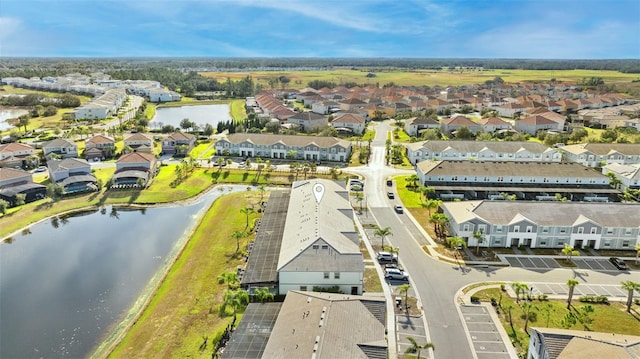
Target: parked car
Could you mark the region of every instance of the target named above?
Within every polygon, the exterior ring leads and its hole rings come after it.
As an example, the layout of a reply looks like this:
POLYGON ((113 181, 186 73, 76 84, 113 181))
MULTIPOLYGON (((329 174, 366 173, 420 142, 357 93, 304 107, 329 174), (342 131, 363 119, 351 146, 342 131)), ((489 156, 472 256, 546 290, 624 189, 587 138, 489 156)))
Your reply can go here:
POLYGON ((393 185, 393 181, 389 179, 390 180, 386 180, 386 184, 389 188, 390 187, 393 185))
POLYGON ((387 192, 387 197, 390 199, 394 199, 395 197, 393 192, 387 192))
POLYGON ((37 168, 36 168, 35 172, 45 172, 49 169, 45 166, 41 166, 37 168))
POLYGON ((399 205, 394 205, 394 209, 396 213, 401 214, 403 213, 403 207, 399 205))
POLYGON ((401 270, 394 268, 386 268, 385 271, 385 278, 387 279, 398 280, 407 281, 408 279, 408 274, 401 270))
POLYGON ((397 263, 397 255, 393 253, 387 252, 379 252, 377 258, 380 263, 397 263))
POLYGON ((609 260, 617 269, 622 270, 628 270, 629 268, 627 264, 621 259, 616 257, 613 257, 609 258, 609 260))

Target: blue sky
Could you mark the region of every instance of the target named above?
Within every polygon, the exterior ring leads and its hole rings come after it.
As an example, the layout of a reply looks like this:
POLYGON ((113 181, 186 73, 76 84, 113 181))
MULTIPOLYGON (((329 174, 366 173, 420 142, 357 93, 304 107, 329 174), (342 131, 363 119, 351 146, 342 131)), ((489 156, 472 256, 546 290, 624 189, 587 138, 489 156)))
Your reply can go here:
POLYGON ((442 58, 548 58, 557 59, 640 58, 640 0, 479 0, 475 1, 435 0, 125 0, 0 0, 0 56, 75 57, 135 57, 156 56, 179 57, 387 57, 442 58))

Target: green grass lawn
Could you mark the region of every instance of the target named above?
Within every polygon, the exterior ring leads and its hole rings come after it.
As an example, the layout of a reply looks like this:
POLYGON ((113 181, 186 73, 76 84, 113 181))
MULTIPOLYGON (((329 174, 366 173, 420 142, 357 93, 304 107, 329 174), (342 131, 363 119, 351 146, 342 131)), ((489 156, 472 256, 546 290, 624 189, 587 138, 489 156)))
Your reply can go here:
POLYGON ((156 111, 156 105, 151 103, 147 103, 144 113, 146 119, 147 118, 149 120, 153 119, 155 117, 156 111))
POLYGON ((211 141, 205 142, 204 141, 199 143, 196 147, 192 149, 189 155, 192 158, 197 158, 205 152, 209 147, 213 143, 209 142, 211 141))
MULTIPOLYGON (((612 301, 610 305, 598 304, 592 304, 595 311, 591 316, 594 322, 589 326, 591 331, 602 332, 612 332, 631 335, 640 335, 640 326, 635 318, 627 312, 624 303, 612 301)), ((519 350, 526 352, 529 344, 529 337, 524 331, 524 313, 515 300, 503 294, 501 302, 502 308, 499 316, 503 326, 519 350), (509 306, 513 306, 512 315, 514 330, 510 327, 505 308, 509 306)), ((532 311, 535 318, 530 318, 529 327, 539 327, 562 328, 562 319, 569 312, 566 308, 566 301, 553 300, 549 301, 541 301, 535 300, 531 302, 536 308, 532 311), (546 307, 550 312, 548 326, 547 321, 546 307)), ((499 300, 502 291, 498 288, 484 290, 474 294, 484 302, 490 302, 491 297, 499 300)), ((574 295, 573 308, 579 308, 587 304, 578 302, 578 297, 574 295)), ((583 326, 579 323, 566 329, 584 330, 583 326)))
POLYGON ((368 293, 375 293, 383 291, 382 285, 379 277, 375 268, 365 268, 364 279, 364 291, 368 293))
POLYGON ((247 115, 245 107, 245 100, 241 99, 237 100, 235 100, 231 101, 230 106, 230 114, 234 121, 235 122, 240 122, 247 118, 247 115))
POLYGON ((367 129, 363 135, 361 141, 366 142, 370 141, 368 140, 372 140, 375 138, 376 132, 374 129, 367 129))
POLYGON ((420 193, 415 191, 411 188, 406 186, 409 184, 406 180, 409 176, 397 176, 392 179, 395 181, 396 187, 397 192, 400 199, 406 208, 422 208, 421 203, 425 202, 424 201, 424 196, 420 193))

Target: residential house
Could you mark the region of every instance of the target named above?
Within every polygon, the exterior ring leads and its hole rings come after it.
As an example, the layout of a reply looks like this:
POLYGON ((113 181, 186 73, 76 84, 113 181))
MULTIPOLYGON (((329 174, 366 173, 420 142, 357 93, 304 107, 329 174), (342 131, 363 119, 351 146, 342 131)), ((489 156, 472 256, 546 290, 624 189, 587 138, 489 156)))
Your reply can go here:
POLYGON ((461 115, 457 115, 450 118, 441 120, 440 125, 441 132, 445 134, 451 134, 456 131, 462 127, 468 128, 471 132, 475 134, 481 130, 481 126, 477 123, 466 117, 461 115))
POLYGON ((558 123, 540 115, 532 115, 519 120, 515 121, 515 127, 516 131, 534 136, 540 131, 547 131, 552 130, 557 131, 561 131, 564 129, 559 127, 558 123))
POLYGON ((255 134, 246 133, 235 133, 222 138, 216 142, 215 146, 217 155, 225 156, 229 155, 247 157, 273 158, 282 159, 289 158, 316 161, 326 161, 345 162, 349 160, 351 149, 351 145, 350 141, 332 137, 301 136, 289 135, 255 134))
POLYGON ((501 117, 507 117, 512 118, 515 114, 519 114, 525 112, 526 108, 527 107, 518 103, 506 103, 506 104, 490 107, 495 110, 496 110, 501 117))
POLYGON ((361 117, 353 114, 345 114, 337 117, 331 121, 331 126, 335 128, 339 131, 343 131, 359 135, 363 134, 366 128, 366 124, 365 119, 361 117))
POLYGON ((419 116, 421 117, 416 117, 410 118, 404 121, 404 130, 409 136, 416 137, 420 136, 422 131, 426 129, 438 129, 440 126, 440 122, 436 119, 429 117, 419 116))
POLYGON ((117 186, 122 185, 140 185, 145 188, 149 183, 151 179, 156 175, 158 170, 157 165, 157 160, 155 156, 151 154, 142 152, 132 152, 121 156, 116 162, 116 170, 113 179, 113 184, 117 186))
POLYGON ((408 158, 412 164, 426 160, 443 160, 456 161, 475 160, 479 161, 518 162, 560 162, 562 159, 562 153, 556 148, 550 148, 542 144, 533 142, 500 141, 459 141, 455 140, 447 141, 432 140, 406 144, 408 158))
POLYGON ((624 165, 640 164, 640 144, 604 143, 586 143, 584 144, 567 145, 560 148, 569 161, 576 162, 589 167, 601 167, 607 164, 626 164, 624 165))
POLYGON ((347 190, 333 181, 320 179, 293 182, 282 238, 282 243, 278 257, 277 271, 278 275, 278 293, 283 295, 292 290, 310 291, 338 287, 341 292, 354 295, 362 294, 364 269, 363 257, 359 249, 359 234, 354 227, 354 216, 347 190))
POLYGON ((52 159, 47 162, 47 166, 49 170, 50 178, 51 182, 60 185, 64 188, 64 193, 72 193, 98 190, 96 177, 92 174, 90 165, 85 159, 71 158, 67 158, 62 160, 52 159))
POLYGON ((146 134, 140 133, 136 133, 129 136, 124 140, 125 149, 130 147, 132 151, 137 152, 153 153, 154 145, 154 141, 152 136, 146 134))
POLYGON ((465 202, 445 202, 441 208, 449 220, 448 229, 451 236, 459 236, 466 240, 469 246, 498 247, 524 246, 532 248, 547 248, 562 249, 565 244, 580 249, 586 248, 612 250, 627 250, 635 252, 635 245, 640 242, 640 204, 604 203, 560 202, 490 201, 467 201, 465 202), (482 233, 482 238, 476 239, 473 235, 474 231, 482 233))
POLYGON ((350 98, 345 100, 339 101, 340 105, 340 109, 344 111, 350 110, 356 108, 363 107, 367 105, 367 103, 359 99, 355 98, 350 98))
POLYGON ((148 91, 149 102, 156 103, 164 102, 181 101, 181 95, 177 92, 161 89, 154 88, 148 91))
POLYGON ((84 157, 89 160, 92 159, 104 159, 113 157, 115 154, 115 140, 109 137, 102 135, 97 135, 85 141, 85 146, 84 157))
POLYGON ((529 345, 526 359, 542 359, 601 358, 634 359, 640 358, 640 336, 634 336, 610 332, 604 333, 605 332, 583 331, 551 328, 531 327, 530 332, 529 345))
POLYGON ((478 122, 480 125, 483 132, 493 132, 506 131, 510 130, 514 127, 511 123, 499 118, 495 117, 490 117, 486 118, 481 118, 478 122))
POLYGON ((310 111, 297 113, 287 119, 287 123, 292 124, 296 124, 300 126, 304 132, 308 132, 328 126, 328 121, 327 117, 318 114, 310 111))
POLYGON ((606 175, 612 173, 620 182, 620 190, 624 191, 628 189, 636 190, 640 189, 640 164, 633 164, 629 165, 614 163, 606 165, 602 168, 602 173, 606 175))
POLYGON ((474 161, 435 161, 428 160, 417 163, 416 169, 421 184, 434 189, 434 197, 441 199, 461 199, 465 200, 484 199, 505 199, 509 195, 513 195, 517 199, 528 200, 553 201, 559 198, 578 201, 619 201, 620 191, 609 187, 609 177, 576 163, 556 162, 516 162, 474 161))
MULTIPOLYGON (((18 167, 27 168, 33 164, 34 154, 34 148, 28 144, 18 143, 10 143, 6 144, 0 144, 0 167, 18 167)), ((35 162, 37 166, 37 158, 35 162)))
POLYGON ((311 105, 311 111, 318 114, 325 115, 329 114, 333 112, 333 110, 336 110, 340 108, 340 104, 334 101, 326 100, 327 101, 322 101, 316 102, 311 105))
POLYGON ((162 153, 165 154, 184 156, 188 155, 191 150, 195 147, 197 137, 192 134, 181 132, 175 132, 165 138, 162 142, 162 153))
POLYGON ((27 203, 46 197, 46 186, 40 184, 34 183, 32 174, 20 169, 8 168, 0 167, 0 199, 7 201, 11 207, 17 205, 18 195, 21 194, 25 195, 24 201, 27 203))
POLYGON ((45 158, 49 159, 53 157, 63 158, 67 158, 71 157, 73 158, 78 157, 78 148, 76 144, 72 141, 68 139, 59 138, 49 141, 45 142, 42 147, 45 158))

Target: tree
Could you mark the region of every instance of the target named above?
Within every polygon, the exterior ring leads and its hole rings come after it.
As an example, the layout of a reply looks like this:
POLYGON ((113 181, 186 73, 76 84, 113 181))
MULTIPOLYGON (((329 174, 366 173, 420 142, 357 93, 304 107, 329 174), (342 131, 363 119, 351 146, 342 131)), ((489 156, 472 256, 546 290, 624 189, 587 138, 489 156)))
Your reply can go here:
POLYGON ((523 300, 526 293, 529 289, 528 285, 526 283, 518 282, 514 282, 513 284, 512 282, 512 287, 514 290, 516 294, 516 302, 518 302, 519 304, 520 298, 520 294, 522 293, 523 300))
POLYGON ((233 309, 234 321, 238 312, 244 308, 249 302, 249 296, 246 291, 241 289, 235 290, 226 290, 223 297, 223 302, 220 307, 220 311, 223 316, 226 312, 226 310, 229 306, 233 309))
POLYGON ((535 305, 531 302, 525 301, 520 304, 520 306, 522 310, 525 317, 525 322, 524 329, 525 333, 529 334, 528 331, 528 323, 530 318, 531 310, 536 309, 535 305))
POLYGON ((512 313, 513 305, 509 304, 504 307, 505 312, 507 313, 507 317, 511 328, 514 333, 515 333, 515 330, 513 324, 512 317, 512 313))
POLYGON ((18 125, 24 127, 24 131, 27 132, 27 126, 29 125, 31 116, 28 114, 27 114, 20 116, 18 119, 18 125))
POLYGON ((386 227, 382 228, 378 226, 377 225, 375 232, 374 231, 374 236, 382 238, 381 239, 381 250, 384 251, 384 241, 385 237, 390 236, 394 235, 393 234, 390 227, 386 227))
POLYGON ((405 313, 409 312, 408 311, 408 292, 411 287, 410 285, 405 283, 398 287, 399 290, 401 294, 404 294, 405 300, 404 299, 405 309, 405 313))
POLYGON ((606 174, 609 178, 609 183, 611 187, 618 190, 622 182, 621 181, 613 172, 610 171, 606 174))
POLYGON ((551 303, 547 303, 547 304, 543 306, 541 310, 544 312, 546 320, 546 326, 548 329, 549 325, 550 317, 552 311, 555 311, 553 310, 553 306, 551 303))
POLYGON ((208 123, 204 125, 203 131, 203 135, 207 136, 209 138, 214 133, 214 129, 212 125, 208 123))
POLYGON ((249 221, 249 215, 255 213, 255 210, 251 207, 247 207, 240 209, 240 212, 246 215, 246 222, 245 231, 248 227, 249 221))
POLYGON ((428 210, 429 216, 431 216, 432 209, 436 209, 440 206, 441 202, 442 201, 432 199, 428 199, 425 206, 428 210))
POLYGON ((192 128, 193 124, 188 118, 185 118, 181 120, 180 125, 181 128, 186 131, 188 129, 192 128))
POLYGON ((562 252, 566 257, 566 261, 569 262, 571 261, 572 256, 578 256, 580 255, 579 251, 575 250, 574 247, 568 244, 565 244, 563 250, 562 248, 562 252))
POLYGON ((0 199, 0 214, 4 215, 5 213, 6 215, 6 211, 9 206, 9 202, 8 202, 5 200, 0 199))
POLYGON ((268 287, 261 287, 263 288, 259 288, 254 291, 254 294, 256 297, 260 302, 260 303, 264 303, 266 301, 273 301, 274 299, 274 294, 270 291, 268 287))
POLYGON ((474 135, 472 131, 467 127, 465 126, 461 126, 461 127, 457 129, 455 135, 456 139, 462 139, 466 140, 473 139, 474 135))
POLYGON ((429 222, 433 224, 434 226, 434 231, 436 235, 440 238, 444 237, 446 232, 445 229, 448 223, 449 223, 449 219, 445 214, 441 213, 433 213, 429 218, 429 222))
POLYGON ((640 290, 640 283, 631 281, 624 281, 620 283, 622 284, 621 285, 624 290, 627 290, 628 294, 626 305, 627 305, 627 312, 631 313, 630 312, 633 301, 634 290, 640 290))
POLYGON ((16 198, 15 203, 16 206, 21 206, 25 204, 26 196, 27 195, 23 193, 19 193, 14 197, 16 198))
POLYGON ((567 301, 567 309, 570 309, 571 305, 572 298, 574 293, 574 288, 579 284, 578 280, 571 278, 573 279, 569 279, 566 283, 569 288, 568 296, 567 301))
POLYGON ((479 254, 479 250, 480 244, 484 244, 485 238, 484 233, 481 231, 474 231, 473 234, 473 236, 476 240, 476 255, 478 255, 479 254))
POLYGON ((256 188, 260 191, 260 202, 261 206, 264 198, 264 195, 266 191, 266 186, 264 185, 260 185, 256 188))
POLYGON ((243 231, 234 231, 231 235, 232 238, 236 240, 237 245, 235 253, 237 254, 239 252, 240 244, 240 240, 245 236, 245 232, 243 231))
POLYGON ((359 192, 355 192, 355 198, 356 200, 359 204, 359 210, 361 213, 362 209, 362 201, 364 200, 364 196, 363 193, 359 192))
POLYGON ((638 260, 640 256, 640 243, 638 243, 635 245, 636 255, 635 263, 636 265, 638 264, 638 260))
POLYGON ((409 176, 404 180, 408 183, 409 188, 410 187, 415 188, 420 179, 418 175, 417 174, 413 174, 409 176))
POLYGON ((230 272, 224 272, 217 276, 217 280, 219 284, 227 283, 228 289, 235 289, 239 280, 238 279, 236 272, 228 271, 230 272))
POLYGON ((416 353, 417 355, 417 359, 421 358, 420 354, 422 349, 427 349, 431 348, 431 349, 435 350, 435 347, 433 343, 429 342, 419 345, 416 340, 412 337, 408 336, 407 339, 411 344, 411 346, 405 350, 405 353, 412 354, 412 353, 416 353))

